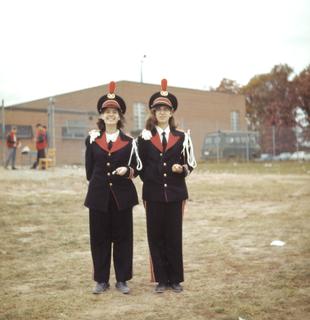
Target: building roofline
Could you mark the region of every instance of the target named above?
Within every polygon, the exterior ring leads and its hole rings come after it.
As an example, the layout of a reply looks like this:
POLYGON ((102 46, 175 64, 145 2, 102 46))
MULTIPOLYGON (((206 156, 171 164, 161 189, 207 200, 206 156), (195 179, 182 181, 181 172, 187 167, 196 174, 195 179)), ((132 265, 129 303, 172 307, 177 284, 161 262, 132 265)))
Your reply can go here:
MULTIPOLYGON (((21 107, 25 104, 28 104, 33 102, 44 101, 49 99, 52 97, 58 97, 70 94, 72 94, 102 87, 107 87, 109 83, 105 83, 100 85, 81 89, 67 92, 59 94, 47 96, 45 97, 27 101, 21 102, 22 103, 13 104, 6 106, 5 107, 5 108, 12 107, 21 107)), ((172 89, 181 90, 186 90, 190 91, 197 92, 212 94, 230 95, 237 96, 245 96, 241 94, 235 94, 223 92, 212 91, 199 89, 182 87, 170 86, 168 86, 169 92, 171 87, 172 91, 174 90, 172 89)), ((117 83, 115 84, 121 84, 125 83, 134 84, 139 84, 145 86, 153 86, 151 87, 157 86, 159 92, 160 87, 160 83, 150 83, 126 80, 120 80, 115 82, 117 83)))

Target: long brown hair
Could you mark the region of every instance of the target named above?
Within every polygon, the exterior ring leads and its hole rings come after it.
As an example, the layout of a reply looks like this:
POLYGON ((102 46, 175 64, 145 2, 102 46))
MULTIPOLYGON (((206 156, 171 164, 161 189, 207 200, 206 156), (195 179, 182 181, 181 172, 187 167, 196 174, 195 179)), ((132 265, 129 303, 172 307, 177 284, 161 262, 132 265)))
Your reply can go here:
MULTIPOLYGON (((120 119, 117 123, 117 129, 122 129, 124 126, 125 122, 125 118, 122 112, 118 109, 117 110, 120 117, 120 119)), ((106 126, 104 120, 100 119, 98 119, 97 124, 99 130, 103 132, 107 131, 106 130, 106 126)))
MULTIPOLYGON (((153 109, 150 111, 150 115, 146 121, 145 129, 152 131, 158 123, 158 122, 155 115, 155 109, 153 109)), ((168 123, 171 130, 175 130, 177 126, 175 123, 175 120, 173 116, 172 115, 169 119, 168 123)))

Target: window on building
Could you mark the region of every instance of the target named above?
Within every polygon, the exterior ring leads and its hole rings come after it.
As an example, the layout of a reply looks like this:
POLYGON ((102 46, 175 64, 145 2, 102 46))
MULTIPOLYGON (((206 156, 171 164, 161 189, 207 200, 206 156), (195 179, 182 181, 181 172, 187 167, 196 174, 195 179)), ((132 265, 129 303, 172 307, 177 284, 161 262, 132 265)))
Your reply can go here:
POLYGON ((138 102, 133 104, 133 131, 139 131, 143 129, 145 125, 146 115, 147 117, 146 106, 142 103, 138 102))
MULTIPOLYGON (((5 137, 6 137, 11 130, 11 128, 14 126, 12 125, 5 125, 5 135, 4 133, 5 137)), ((4 137, 3 136, 3 134, 2 130, 3 132, 2 128, 2 124, 0 127, 0 138, 4 137)))
MULTIPOLYGON (((17 131, 17 137, 20 139, 30 139, 33 137, 33 133, 32 126, 30 125, 14 125, 8 124, 10 125, 5 125, 5 137, 12 129, 12 127, 16 127, 17 131)), ((2 126, 0 129, 0 138, 2 138, 2 126)))
POLYGON ((87 134, 87 126, 85 122, 76 120, 67 120, 65 124, 66 125, 62 127, 62 138, 65 139, 85 139, 85 138, 87 134))
POLYGON ((231 114, 231 130, 234 131, 239 131, 240 129, 240 115, 239 111, 232 111, 231 114))

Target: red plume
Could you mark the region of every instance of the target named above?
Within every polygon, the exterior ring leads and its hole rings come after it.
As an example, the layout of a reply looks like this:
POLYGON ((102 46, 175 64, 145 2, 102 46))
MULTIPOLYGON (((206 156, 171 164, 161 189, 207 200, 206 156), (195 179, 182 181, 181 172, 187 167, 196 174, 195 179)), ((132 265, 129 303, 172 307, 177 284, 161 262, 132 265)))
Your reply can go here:
POLYGON ((167 80, 166 79, 162 79, 161 81, 161 85, 162 91, 167 91, 167 80))
POLYGON ((109 85, 109 93, 112 93, 110 94, 114 93, 116 85, 114 81, 111 81, 109 85))

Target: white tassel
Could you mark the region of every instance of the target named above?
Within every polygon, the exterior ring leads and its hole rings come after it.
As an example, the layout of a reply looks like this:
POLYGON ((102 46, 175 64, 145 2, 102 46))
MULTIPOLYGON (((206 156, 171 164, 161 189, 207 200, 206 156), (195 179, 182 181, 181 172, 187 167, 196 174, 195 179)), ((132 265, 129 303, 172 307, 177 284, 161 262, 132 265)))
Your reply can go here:
POLYGON ((183 144, 183 148, 182 152, 185 157, 185 153, 188 165, 192 167, 192 168, 196 168, 197 166, 197 161, 196 163, 194 152, 193 145, 192 141, 190 137, 190 130, 188 130, 187 133, 185 131, 185 136, 183 144))
POLYGON ((132 147, 130 157, 128 162, 128 166, 130 166, 132 158, 133 153, 135 153, 137 162, 137 164, 136 168, 139 172, 142 168, 142 163, 139 156, 138 151, 137 145, 136 143, 136 139, 133 139, 132 142, 132 147))

